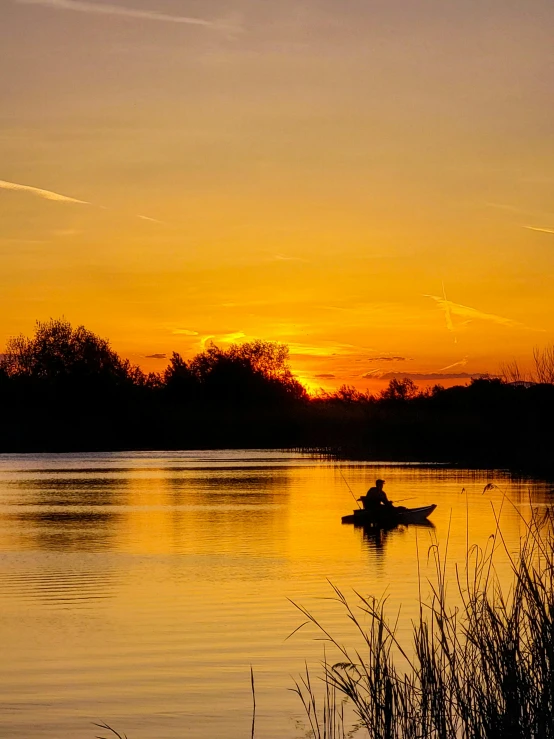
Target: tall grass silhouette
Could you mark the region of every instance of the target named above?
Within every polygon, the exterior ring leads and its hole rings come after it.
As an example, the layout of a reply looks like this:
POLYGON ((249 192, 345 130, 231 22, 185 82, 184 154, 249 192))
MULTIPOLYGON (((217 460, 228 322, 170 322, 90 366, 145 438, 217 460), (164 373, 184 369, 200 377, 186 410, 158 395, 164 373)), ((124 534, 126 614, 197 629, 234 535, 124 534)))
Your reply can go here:
POLYGON ((335 586, 334 596, 361 638, 361 648, 344 647, 313 614, 301 606, 296 606, 339 656, 338 662, 323 661, 324 704, 318 709, 316 686, 309 673, 296 683, 295 691, 299 694, 309 720, 310 735, 318 739, 333 739, 354 734, 379 739, 549 739, 554 736, 554 539, 551 513, 541 516, 535 513, 527 527, 516 557, 507 550, 497 518, 497 529, 485 551, 475 547, 469 548, 465 565, 456 569, 456 597, 447 597, 446 568, 447 552, 441 555, 438 545, 432 545, 428 554, 434 558, 435 574, 428 597, 420 597, 418 618, 413 625, 413 644, 401 644, 396 625, 387 616, 386 600, 355 594, 353 603, 335 586), (508 588, 502 586, 494 563, 499 547, 508 558, 513 578, 508 588), (344 706, 336 701, 344 696, 353 714, 352 727, 344 726, 344 706), (336 726, 339 708, 341 723, 336 726))
MULTIPOLYGON (((499 521, 486 549, 469 547, 464 565, 455 568, 457 589, 454 599, 447 595, 448 544, 443 554, 435 542, 427 552, 434 561, 434 575, 427 598, 420 593, 418 618, 413 624, 411 645, 401 643, 396 622, 388 617, 386 598, 367 597, 355 591, 353 603, 333 584, 333 596, 361 639, 359 647, 344 646, 310 611, 295 603, 306 619, 293 634, 308 623, 316 627, 319 637, 327 642, 321 673, 314 677, 308 668, 295 681, 292 690, 299 696, 306 718, 305 736, 314 739, 346 739, 363 735, 372 739, 554 739, 554 518, 550 510, 541 516, 535 511, 526 526, 516 557, 510 553, 503 538, 499 521), (502 585, 494 563, 499 549, 507 556, 512 576, 508 587, 502 585), (340 657, 336 662, 328 660, 329 649, 340 657)), ((97 739, 128 739, 107 724, 96 724, 105 732, 97 739)), ((251 738, 255 738, 256 701, 253 669, 250 673, 253 704, 251 738)))

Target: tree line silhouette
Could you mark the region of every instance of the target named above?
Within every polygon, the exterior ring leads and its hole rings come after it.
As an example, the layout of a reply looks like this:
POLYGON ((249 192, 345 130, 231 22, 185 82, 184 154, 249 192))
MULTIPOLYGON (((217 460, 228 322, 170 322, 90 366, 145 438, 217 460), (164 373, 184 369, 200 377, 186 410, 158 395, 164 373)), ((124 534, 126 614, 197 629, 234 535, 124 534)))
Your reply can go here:
POLYGON ((34 337, 19 336, 9 340, 0 363, 0 452, 33 452, 187 448, 298 447, 329 451, 350 457, 497 466, 554 472, 552 453, 554 438, 554 373, 548 374, 550 350, 535 354, 539 382, 524 380, 513 364, 502 378, 473 379, 469 385, 420 390, 410 378, 392 379, 386 389, 376 396, 345 385, 335 392, 310 396, 289 370, 287 346, 259 340, 223 349, 212 344, 188 361, 174 351, 164 373, 146 373, 117 354, 107 342, 82 326, 74 328, 65 318, 36 323, 34 337))

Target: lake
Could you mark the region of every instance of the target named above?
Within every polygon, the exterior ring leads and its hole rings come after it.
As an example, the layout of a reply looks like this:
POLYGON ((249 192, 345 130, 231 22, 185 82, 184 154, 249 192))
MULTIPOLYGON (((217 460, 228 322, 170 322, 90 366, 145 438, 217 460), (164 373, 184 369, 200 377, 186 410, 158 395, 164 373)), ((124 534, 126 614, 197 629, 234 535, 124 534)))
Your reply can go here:
MULTIPOLYGON (((487 545, 499 511, 507 550, 516 552, 532 507, 546 507, 552 499, 552 485, 544 481, 515 478, 502 471, 472 471, 406 464, 339 462, 296 452, 225 451, 151 452, 56 455, 0 455, 0 645, 0 736, 12 739, 90 739, 100 732, 92 722, 107 722, 133 739, 201 739, 250 737, 252 704, 249 667, 254 669, 257 707, 256 736, 265 739, 304 736, 306 728, 299 700, 290 690, 306 659, 316 675, 324 650, 314 627, 305 627, 286 639, 305 620, 291 601, 307 606, 340 639, 354 638, 341 610, 332 599, 331 582, 352 598, 354 589, 366 595, 387 595, 391 618, 399 617, 399 636, 409 643, 419 587, 427 587, 429 545, 437 540, 443 552, 448 542, 448 571, 455 592, 454 564, 464 561, 468 544, 487 545), (340 522, 355 506, 348 485, 358 498, 378 477, 385 478, 389 497, 413 506, 436 503, 432 527, 401 527, 374 537, 340 522)), ((501 578, 510 578, 505 556, 500 551, 498 568, 501 578)))

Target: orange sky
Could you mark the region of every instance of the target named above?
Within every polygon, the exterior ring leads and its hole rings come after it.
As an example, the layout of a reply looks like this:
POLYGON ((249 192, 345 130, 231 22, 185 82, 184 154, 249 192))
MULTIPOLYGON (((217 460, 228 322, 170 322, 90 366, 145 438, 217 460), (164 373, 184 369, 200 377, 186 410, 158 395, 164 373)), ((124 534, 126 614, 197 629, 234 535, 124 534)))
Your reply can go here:
POLYGON ((0 0, 1 109, 0 125, 0 352, 10 334, 31 333, 35 319, 64 316, 110 339, 117 350, 149 369, 163 369, 165 361, 146 357, 176 350, 190 357, 210 338, 217 343, 261 338, 289 343, 293 368, 309 387, 376 386, 371 378, 388 373, 435 374, 448 384, 460 373, 495 372, 513 358, 529 364, 533 348, 554 340, 554 149, 552 139, 554 57, 551 38, 554 8, 550 0, 506 1, 368 0, 287 0, 272 4, 256 0, 112 0, 0 0))

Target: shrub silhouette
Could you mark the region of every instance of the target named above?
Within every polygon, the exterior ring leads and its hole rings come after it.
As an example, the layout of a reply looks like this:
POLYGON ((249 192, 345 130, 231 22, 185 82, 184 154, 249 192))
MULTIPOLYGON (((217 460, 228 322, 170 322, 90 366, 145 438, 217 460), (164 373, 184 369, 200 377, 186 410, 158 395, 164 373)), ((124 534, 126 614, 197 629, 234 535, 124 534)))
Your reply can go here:
POLYGON ((408 378, 398 379, 395 378, 391 379, 387 388, 381 393, 382 400, 402 401, 415 398, 418 394, 418 388, 412 379, 408 378))

